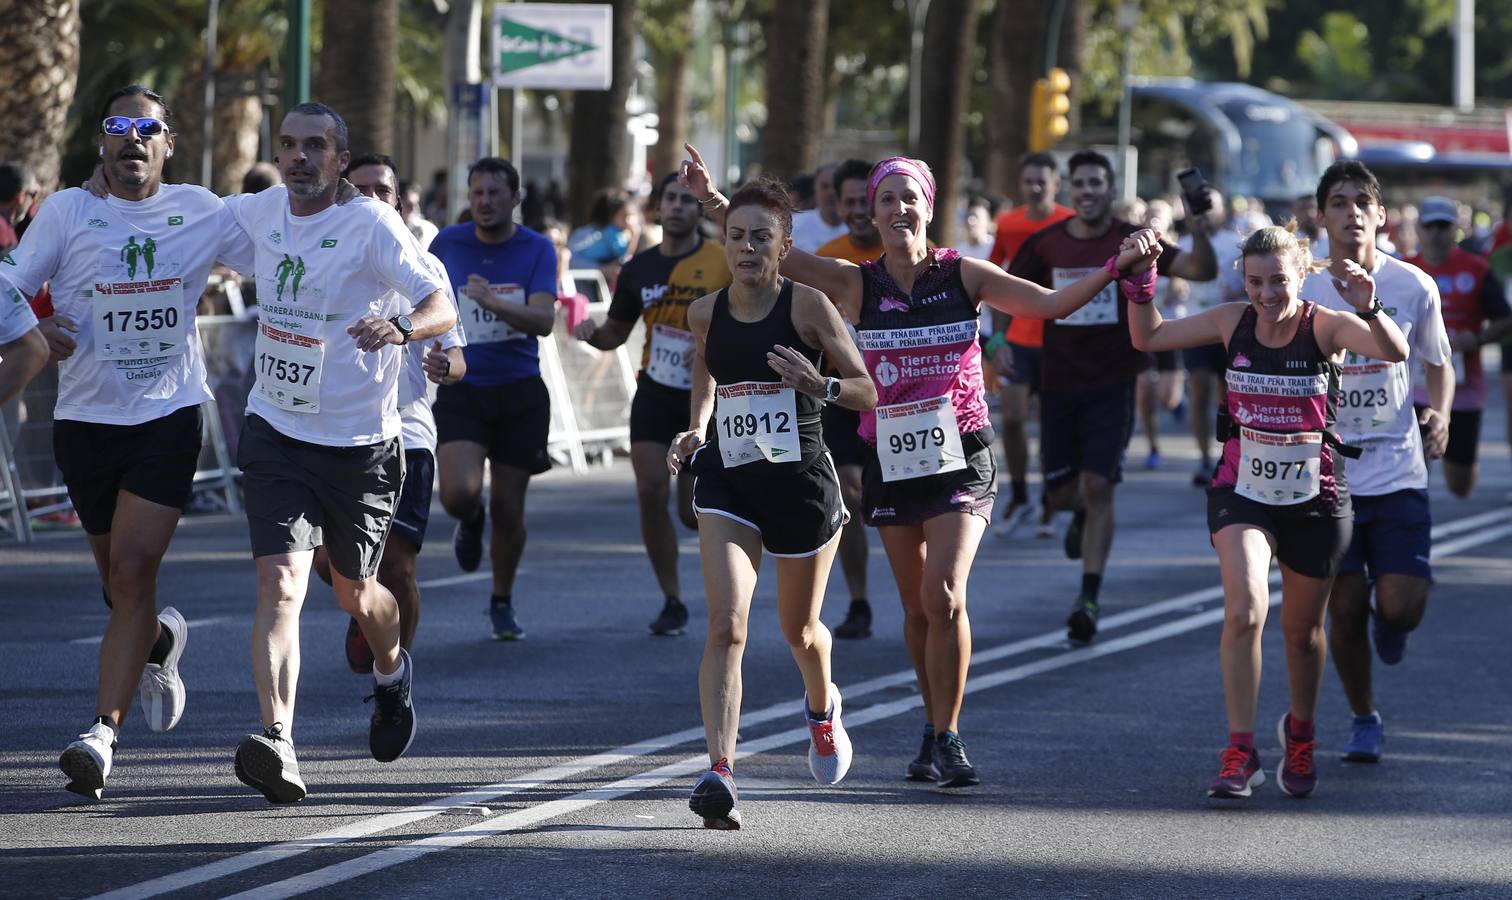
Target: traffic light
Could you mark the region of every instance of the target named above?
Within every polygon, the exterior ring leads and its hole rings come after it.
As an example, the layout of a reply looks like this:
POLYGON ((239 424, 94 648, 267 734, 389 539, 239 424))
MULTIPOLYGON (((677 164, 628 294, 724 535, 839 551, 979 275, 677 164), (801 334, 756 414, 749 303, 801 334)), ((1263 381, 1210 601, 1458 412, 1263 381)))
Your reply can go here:
POLYGON ((1038 79, 1033 86, 1030 116, 1029 152, 1041 152, 1047 150, 1067 134, 1069 130, 1068 114, 1070 110, 1069 91, 1071 84, 1069 76, 1062 68, 1052 68, 1045 78, 1038 79))

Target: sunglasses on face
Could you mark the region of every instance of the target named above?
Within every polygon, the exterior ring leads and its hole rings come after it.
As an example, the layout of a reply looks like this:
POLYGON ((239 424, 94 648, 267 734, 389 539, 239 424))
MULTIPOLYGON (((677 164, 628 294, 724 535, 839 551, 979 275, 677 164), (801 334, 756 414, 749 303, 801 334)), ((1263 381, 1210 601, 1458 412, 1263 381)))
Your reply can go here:
POLYGON ((109 116, 102 121, 102 130, 105 134, 113 136, 126 136, 134 126, 139 137, 150 138, 164 133, 168 130, 165 122, 153 117, 144 117, 136 118, 121 116, 109 116))

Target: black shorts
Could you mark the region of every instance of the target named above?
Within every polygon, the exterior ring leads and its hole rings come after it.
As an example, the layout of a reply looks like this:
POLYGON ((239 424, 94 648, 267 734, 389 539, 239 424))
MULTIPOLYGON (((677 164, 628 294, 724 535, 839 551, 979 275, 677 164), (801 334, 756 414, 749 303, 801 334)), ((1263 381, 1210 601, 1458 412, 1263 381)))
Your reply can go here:
POLYGON ((967 464, 964 469, 917 478, 890 482, 884 481, 880 462, 874 447, 867 446, 868 457, 863 476, 863 520, 868 526, 917 526, 940 515, 962 512, 977 515, 990 522, 996 495, 997 471, 992 445, 994 437, 991 427, 961 436, 967 464))
POLYGON ((1184 366, 1189 372, 1206 371, 1217 373, 1225 372, 1227 365, 1227 351, 1222 342, 1198 347, 1185 349, 1181 351, 1184 366))
POLYGON ((1337 573, 1350 543, 1353 521, 1348 505, 1332 516, 1298 514, 1283 507, 1270 506, 1236 494, 1232 488, 1221 488, 1208 491, 1207 512, 1210 533, 1215 534, 1224 527, 1236 524, 1250 525, 1263 529, 1273 538, 1277 561, 1301 575, 1316 578, 1331 578, 1337 573))
POLYGON ((1178 368, 1176 351, 1160 351, 1152 354, 1155 361, 1155 369, 1159 372, 1163 372, 1176 371, 1178 368))
POLYGON ((670 446, 676 435, 686 430, 690 419, 691 391, 669 387, 652 380, 643 370, 638 379, 630 413, 630 442, 653 442, 665 448, 670 446))
POLYGON ((821 416, 824 442, 836 466, 864 466, 866 458, 866 446, 859 433, 861 413, 832 403, 827 405, 821 410, 821 416))
POLYGON ((418 549, 422 547, 427 529, 433 493, 435 473, 435 459, 431 451, 424 448, 404 451, 404 478, 391 528, 392 533, 403 536, 418 549))
POLYGON ((1046 484, 1053 488, 1070 481, 1081 472, 1090 472, 1104 477, 1115 484, 1121 481, 1123 456, 1131 436, 1134 418, 1134 386, 1132 382, 1114 387, 1077 391, 1044 391, 1041 400, 1041 443, 1042 467, 1046 484))
POLYGON ((844 504, 833 460, 827 454, 805 469, 794 465, 792 473, 764 473, 757 477, 743 476, 739 468, 727 469, 714 465, 700 466, 694 482, 693 507, 699 515, 716 515, 731 519, 755 530, 761 537, 763 548, 774 557, 806 557, 815 555, 833 540, 850 518, 844 504))
POLYGON ((1468 467, 1476 463, 1482 416, 1482 410, 1453 410, 1451 414, 1448 429, 1448 442, 1444 457, 1445 461, 1468 467))
POLYGON ((155 504, 180 509, 190 501, 202 440, 200 407, 194 404, 157 419, 134 425, 115 425, 60 419, 53 424, 54 457, 85 533, 98 536, 110 533, 119 492, 123 490, 155 504))
POLYGON ((347 447, 333 447, 305 442, 283 435, 259 416, 249 415, 245 420, 238 448, 238 464, 244 472, 245 506, 254 558, 309 550, 325 544, 332 568, 347 579, 360 580, 375 576, 405 475, 405 464, 398 437, 376 444, 347 447))
POLYGON ((1013 371, 1004 375, 1009 384, 1027 386, 1032 393, 1039 391, 1040 385, 1043 351, 1042 347, 1030 347, 1009 342, 1013 359, 1013 371))
POLYGON ((464 440, 485 447, 490 461, 522 470, 532 475, 549 471, 551 464, 547 450, 550 428, 550 399, 548 390, 540 377, 536 376, 505 385, 476 386, 463 383, 438 388, 433 410, 437 425, 439 445, 464 440))

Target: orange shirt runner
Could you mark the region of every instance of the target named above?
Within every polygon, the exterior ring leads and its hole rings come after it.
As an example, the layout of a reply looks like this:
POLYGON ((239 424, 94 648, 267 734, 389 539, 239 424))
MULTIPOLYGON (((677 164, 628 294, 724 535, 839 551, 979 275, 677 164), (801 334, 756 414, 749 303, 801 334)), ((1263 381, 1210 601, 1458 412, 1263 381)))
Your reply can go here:
MULTIPOLYGON (((995 237, 989 260, 994 264, 1007 269, 1025 240, 1034 233, 1044 228, 1074 216, 1073 210, 1054 203, 1051 213, 1045 219, 1035 220, 1029 218, 1027 206, 1019 206, 1001 214, 997 219, 995 237)), ((1039 347, 1043 345, 1043 320, 1019 316, 1014 316, 1005 335, 1008 342, 1022 346, 1039 347)))
POLYGON ((815 255, 822 257, 843 259, 858 265, 878 259, 884 253, 881 241, 870 247, 863 247, 854 242, 851 236, 847 233, 827 242, 816 251, 815 255))

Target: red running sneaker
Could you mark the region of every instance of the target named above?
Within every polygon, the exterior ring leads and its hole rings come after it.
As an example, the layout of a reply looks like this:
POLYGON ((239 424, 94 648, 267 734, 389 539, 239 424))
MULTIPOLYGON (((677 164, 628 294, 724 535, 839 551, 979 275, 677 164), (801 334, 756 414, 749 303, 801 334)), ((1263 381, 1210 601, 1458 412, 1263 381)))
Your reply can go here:
POLYGON ((374 656, 354 617, 349 622, 345 642, 345 653, 349 666, 354 673, 361 674, 369 674, 373 673, 374 656))
POLYGON ((1316 789, 1318 779, 1314 765, 1315 740, 1311 738, 1301 739, 1293 736, 1289 730, 1290 713, 1283 715, 1278 725, 1278 736, 1283 749, 1283 758, 1277 769, 1278 782, 1283 792, 1291 797, 1304 798, 1310 796, 1316 789))
POLYGON ((1250 797, 1254 788, 1264 783, 1266 779, 1257 750, 1230 744, 1219 754, 1222 766, 1218 776, 1211 784, 1208 791, 1209 798, 1226 799, 1241 799, 1250 797))

